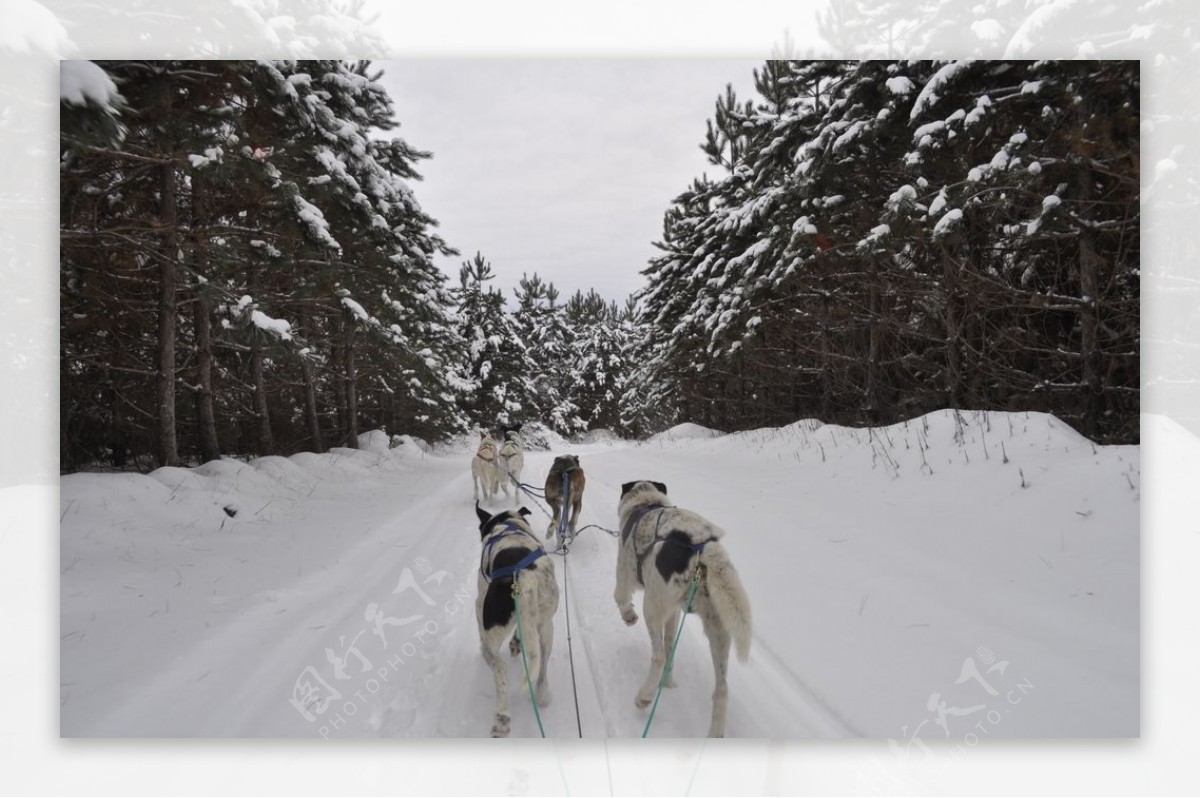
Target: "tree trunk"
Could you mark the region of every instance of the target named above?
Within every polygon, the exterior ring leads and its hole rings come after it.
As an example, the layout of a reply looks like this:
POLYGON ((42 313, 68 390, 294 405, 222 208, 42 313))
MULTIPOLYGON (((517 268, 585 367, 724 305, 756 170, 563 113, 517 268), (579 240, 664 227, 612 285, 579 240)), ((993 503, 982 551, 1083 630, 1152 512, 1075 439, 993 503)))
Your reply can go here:
MULTIPOLYGON (((1103 388, 1099 339, 1100 294, 1099 279, 1100 257, 1096 250, 1092 232, 1086 225, 1080 225, 1078 238, 1080 294, 1084 302, 1080 315, 1081 331, 1081 352, 1083 368, 1083 378, 1087 393, 1084 414, 1084 433, 1094 441, 1098 433, 1100 417, 1103 409, 1103 388)), ((1086 204, 1091 202, 1093 192, 1091 178, 1088 168, 1082 164, 1077 164, 1075 179, 1075 193, 1081 204, 1079 215, 1086 218, 1090 215, 1086 204)))
POLYGON ((176 426, 175 391, 175 354, 177 319, 176 299, 178 247, 176 233, 175 163, 167 163, 162 166, 161 197, 161 220, 165 229, 159 273, 158 322, 158 364, 157 385, 158 461, 161 467, 178 465, 178 448, 176 426))
POLYGON ((879 410, 878 388, 883 332, 881 321, 881 291, 879 270, 876 258, 872 257, 870 262, 868 296, 868 328, 869 332, 867 374, 864 395, 864 404, 868 421, 874 423, 878 420, 879 410))
POLYGON ((345 339, 344 360, 345 374, 345 393, 347 428, 346 447, 351 448, 358 448, 357 388, 356 383, 357 379, 353 339, 355 328, 354 323, 345 324, 345 339))
POLYGON ((831 335, 830 331, 833 321, 830 305, 830 297, 828 292, 824 292, 822 296, 822 305, 824 322, 821 326, 820 338, 821 342, 822 364, 820 417, 823 422, 829 423, 833 421, 834 393, 834 380, 831 335))
MULTIPOLYGON (((196 404, 199 449, 202 462, 219 459, 220 453, 215 421, 214 394, 212 378, 213 362, 212 331, 212 299, 206 284, 202 283, 196 292, 196 300, 193 311, 197 365, 197 381, 196 404)), ((193 174, 192 179, 192 215, 191 228, 194 238, 194 268, 199 276, 208 271, 207 235, 205 227, 206 221, 205 184, 200 174, 193 174)))
POLYGON ((943 288, 945 303, 946 356, 945 389, 949 408, 959 409, 962 398, 962 390, 961 313, 958 273, 958 264, 948 251, 943 248, 943 288))
POLYGON ((346 395, 344 365, 345 361, 344 346, 344 330, 346 323, 339 307, 332 316, 330 338, 330 351, 329 362, 334 374, 338 374, 334 394, 336 403, 337 419, 336 433, 333 437, 335 441, 344 439, 346 431, 349 427, 346 404, 346 395))
POLYGON ((206 462, 220 457, 219 445, 216 431, 213 397, 212 368, 211 299, 203 286, 195 302, 194 318, 196 334, 198 390, 196 396, 200 453, 202 461, 206 462))
POLYGON ((300 354, 299 358, 304 381, 305 417, 311 440, 311 447, 313 451, 319 453, 324 451, 320 428, 319 417, 314 378, 311 365, 305 356, 300 354))
POLYGON ((257 453, 261 456, 273 454, 275 448, 271 429, 264 374, 262 350, 258 344, 254 342, 251 353, 251 361, 252 377, 254 385, 255 412, 258 430, 257 439, 257 453))

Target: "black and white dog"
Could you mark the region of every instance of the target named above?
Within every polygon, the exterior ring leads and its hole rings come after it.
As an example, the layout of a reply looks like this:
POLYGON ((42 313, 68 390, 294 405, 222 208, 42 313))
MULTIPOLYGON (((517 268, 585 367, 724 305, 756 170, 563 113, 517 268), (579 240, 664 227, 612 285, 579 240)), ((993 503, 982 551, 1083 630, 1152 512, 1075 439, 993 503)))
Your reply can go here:
MULTIPOLYGON (((551 700, 547 684, 547 667, 553 643, 553 619, 558 606, 559 594, 553 561, 545 556, 539 540, 524 518, 531 512, 524 507, 491 515, 477 506, 476 510, 480 525, 482 547, 476 608, 483 657, 494 673, 496 694, 494 720, 491 732, 493 737, 506 737, 510 730, 508 671, 508 660, 500 654, 503 643, 516 632, 518 622, 513 592, 515 581, 520 591, 520 621, 528 667, 528 679, 535 684, 535 694, 539 705, 544 706, 551 700)), ((514 654, 520 652, 514 635, 509 650, 514 654)))
MULTIPOLYGON (((670 505, 665 484, 641 480, 623 484, 619 508, 621 531, 614 597, 623 621, 629 626, 638 622, 632 601, 635 588, 644 587, 643 614, 652 643, 650 671, 635 697, 635 704, 642 709, 652 702, 679 626, 691 580, 699 573, 700 580, 693 599, 692 611, 700 617, 710 646, 715 672, 712 715, 708 737, 724 737, 728 692, 726 679, 731 641, 736 647, 740 661, 748 658, 752 629, 751 608, 740 579, 720 541, 724 532, 697 514, 670 505)), ((669 678, 666 686, 675 686, 669 678)))

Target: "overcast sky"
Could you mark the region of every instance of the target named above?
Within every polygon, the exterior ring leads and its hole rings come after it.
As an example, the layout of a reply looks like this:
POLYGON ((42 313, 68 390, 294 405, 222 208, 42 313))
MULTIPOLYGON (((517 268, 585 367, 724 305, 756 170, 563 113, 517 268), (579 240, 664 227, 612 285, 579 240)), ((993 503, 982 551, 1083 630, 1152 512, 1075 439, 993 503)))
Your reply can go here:
POLYGON ((522 273, 538 273, 553 282, 564 296, 590 288, 619 303, 643 283, 640 271, 657 251, 651 244, 660 238, 662 217, 670 201, 704 171, 716 175, 699 148, 717 96, 731 82, 740 96, 752 96, 752 69, 762 62, 730 60, 404 60, 376 63, 387 71, 382 81, 395 99, 402 138, 435 156, 419 168, 425 179, 414 187, 419 202, 441 225, 440 234, 463 255, 438 262, 456 284, 459 265, 478 250, 491 262, 508 300, 522 273))

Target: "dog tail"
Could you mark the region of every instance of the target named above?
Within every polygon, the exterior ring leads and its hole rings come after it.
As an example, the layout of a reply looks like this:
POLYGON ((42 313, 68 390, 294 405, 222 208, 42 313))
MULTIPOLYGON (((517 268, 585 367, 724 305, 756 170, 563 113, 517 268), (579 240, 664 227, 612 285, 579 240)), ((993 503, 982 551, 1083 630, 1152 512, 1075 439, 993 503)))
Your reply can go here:
POLYGON ((722 545, 715 541, 706 546, 699 556, 706 569, 706 579, 709 597, 718 617, 733 641, 739 659, 744 662, 748 659, 751 642, 752 620, 750 603, 739 576, 722 545))

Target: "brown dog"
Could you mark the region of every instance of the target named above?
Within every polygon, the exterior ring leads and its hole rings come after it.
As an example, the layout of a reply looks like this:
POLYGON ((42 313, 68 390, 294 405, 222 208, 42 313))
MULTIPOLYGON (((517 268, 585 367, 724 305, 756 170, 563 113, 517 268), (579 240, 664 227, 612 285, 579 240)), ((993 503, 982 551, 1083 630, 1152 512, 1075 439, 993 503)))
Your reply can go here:
POLYGON ((545 497, 553 512, 553 517, 546 534, 547 538, 551 537, 558 526, 563 513, 566 511, 564 498, 569 498, 569 502, 571 514, 567 525, 570 535, 574 536, 580 511, 586 481, 584 471, 580 466, 578 455, 563 455, 556 457, 548 475, 545 485, 545 497), (564 474, 569 474, 568 481, 569 497, 563 497, 563 482, 564 474))

